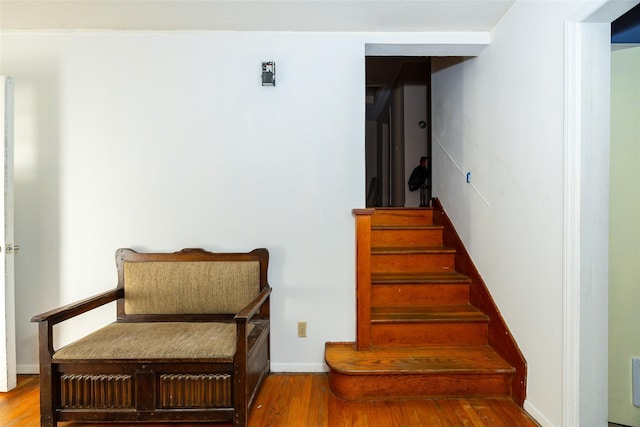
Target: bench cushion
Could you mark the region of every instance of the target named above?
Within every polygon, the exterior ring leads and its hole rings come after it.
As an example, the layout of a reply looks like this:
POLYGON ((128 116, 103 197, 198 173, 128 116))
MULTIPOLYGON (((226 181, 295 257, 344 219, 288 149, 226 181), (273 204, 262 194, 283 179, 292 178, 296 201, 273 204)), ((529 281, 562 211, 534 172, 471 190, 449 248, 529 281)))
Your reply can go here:
MULTIPOLYGON (((206 322, 201 323, 183 322, 167 322, 121 323, 115 322, 104 327, 79 340, 72 343, 56 351, 53 360, 108 359, 120 360, 137 359, 192 359, 201 358, 210 359, 215 358, 232 360, 236 350, 236 323, 206 322)), ((248 325, 249 332, 253 325, 248 325)))
POLYGON ((142 262, 124 262, 125 313, 133 314, 235 314, 256 298, 260 291, 260 261, 225 261, 163 262, 146 261, 142 262))

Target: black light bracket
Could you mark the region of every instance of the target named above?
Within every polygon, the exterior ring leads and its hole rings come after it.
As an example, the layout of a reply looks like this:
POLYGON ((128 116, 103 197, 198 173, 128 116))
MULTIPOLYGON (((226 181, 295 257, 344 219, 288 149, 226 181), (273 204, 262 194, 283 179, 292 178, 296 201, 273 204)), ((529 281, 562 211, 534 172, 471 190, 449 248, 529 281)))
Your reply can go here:
POLYGON ((268 62, 262 62, 262 86, 276 86, 275 63, 273 60, 268 62))

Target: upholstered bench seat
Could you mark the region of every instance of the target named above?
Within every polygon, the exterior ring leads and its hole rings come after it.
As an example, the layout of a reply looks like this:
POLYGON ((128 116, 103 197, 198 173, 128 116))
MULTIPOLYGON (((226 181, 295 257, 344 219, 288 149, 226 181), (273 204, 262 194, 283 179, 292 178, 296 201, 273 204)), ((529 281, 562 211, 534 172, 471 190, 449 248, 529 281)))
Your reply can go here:
POLYGON ((116 251, 117 283, 115 288, 34 316, 31 321, 38 322, 40 349, 40 395, 41 427, 56 427, 58 422, 101 423, 206 423, 221 422, 239 427, 247 427, 249 412, 259 389, 270 370, 270 287, 267 280, 269 253, 264 247, 245 253, 208 252, 202 249, 186 249, 170 253, 144 253, 124 248, 116 251), (117 306, 113 322, 60 348, 55 345, 54 326, 112 302, 117 306))
MULTIPOLYGON (((53 360, 75 360, 90 359, 94 360, 161 359, 216 359, 221 363, 225 358, 230 364, 236 351, 236 324, 217 322, 150 322, 120 323, 116 322, 108 325, 56 351, 53 360)), ((253 324, 248 324, 249 333, 253 328, 253 324)))

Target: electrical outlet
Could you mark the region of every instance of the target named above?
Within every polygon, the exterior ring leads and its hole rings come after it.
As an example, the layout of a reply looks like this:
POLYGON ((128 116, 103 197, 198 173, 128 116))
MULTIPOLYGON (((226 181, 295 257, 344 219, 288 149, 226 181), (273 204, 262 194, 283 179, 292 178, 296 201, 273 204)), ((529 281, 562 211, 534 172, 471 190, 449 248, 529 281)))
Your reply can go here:
POLYGON ((298 332, 298 337, 306 337, 307 327, 307 323, 305 322, 298 322, 297 330, 298 332))

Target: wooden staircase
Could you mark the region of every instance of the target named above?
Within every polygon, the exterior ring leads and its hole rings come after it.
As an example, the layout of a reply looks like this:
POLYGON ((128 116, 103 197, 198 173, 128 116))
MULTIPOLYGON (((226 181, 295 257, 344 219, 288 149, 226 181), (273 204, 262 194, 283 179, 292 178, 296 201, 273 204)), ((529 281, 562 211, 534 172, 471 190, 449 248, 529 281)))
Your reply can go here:
POLYGON ((357 256, 357 342, 326 343, 325 360, 330 369, 329 378, 331 391, 339 397, 349 400, 377 400, 422 398, 487 397, 512 398, 522 406, 525 392, 526 364, 480 277, 477 273, 444 211, 436 200, 436 208, 401 209, 397 208, 356 210, 357 256))

